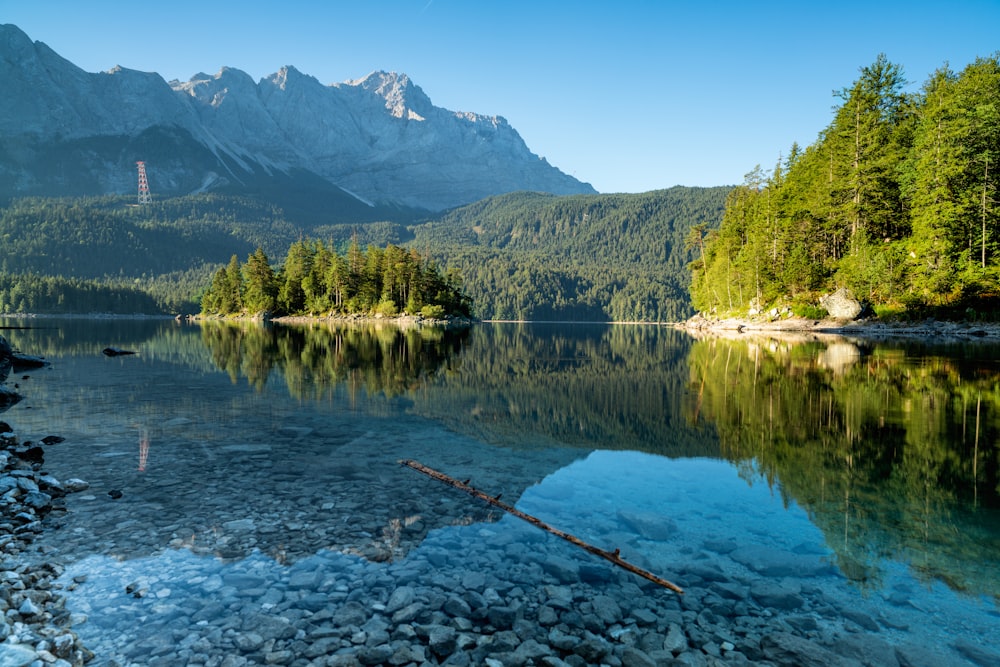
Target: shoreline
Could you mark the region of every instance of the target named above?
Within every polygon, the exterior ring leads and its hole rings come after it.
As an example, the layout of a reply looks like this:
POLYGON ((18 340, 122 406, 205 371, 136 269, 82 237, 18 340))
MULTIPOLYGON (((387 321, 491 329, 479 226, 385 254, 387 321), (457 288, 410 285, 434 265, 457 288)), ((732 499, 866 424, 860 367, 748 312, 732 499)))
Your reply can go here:
POLYGON ((898 339, 903 340, 981 342, 1000 342, 1000 323, 990 322, 944 321, 930 319, 919 321, 885 321, 874 318, 859 320, 840 320, 829 318, 819 320, 794 317, 776 320, 758 320, 739 318, 710 319, 698 315, 672 326, 699 338, 713 335, 723 337, 738 337, 750 334, 773 337, 798 336, 835 337, 848 337, 874 341, 898 339))
POLYGON ((45 471, 43 447, 60 442, 62 437, 46 436, 37 444, 21 440, 7 422, 0 420, 0 490, 4 497, 0 509, 0 521, 8 530, 0 531, 0 579, 8 589, 0 602, 0 663, 17 664, 56 663, 73 667, 85 664, 95 657, 83 644, 72 627, 75 617, 64 609, 65 599, 56 580, 64 573, 64 566, 47 552, 36 548, 35 539, 44 532, 60 528, 60 516, 67 512, 65 496, 86 490, 89 484, 77 478, 60 481, 45 471))
MULTIPOLYGON (((832 337, 847 337, 873 341, 898 339, 903 340, 993 342, 1000 340, 1000 322, 977 322, 928 319, 920 321, 887 321, 874 318, 847 320, 830 318, 818 319, 791 317, 772 319, 740 318, 736 317, 716 319, 697 314, 686 320, 678 322, 652 321, 646 322, 620 321, 484 320, 459 317, 432 319, 418 315, 382 316, 337 314, 317 316, 302 315, 273 317, 249 316, 117 314, 113 313, 61 314, 39 313, 0 314, 0 319, 25 320, 75 319, 82 320, 173 320, 181 322, 254 322, 284 325, 307 325, 329 323, 369 325, 382 324, 398 326, 402 328, 421 327, 467 328, 477 324, 507 324, 584 325, 599 324, 609 326, 635 325, 668 327, 685 332, 695 338, 712 336, 734 338, 751 334, 773 338, 810 337, 817 339, 832 337)), ((6 325, 0 325, 0 330, 27 328, 6 325)))

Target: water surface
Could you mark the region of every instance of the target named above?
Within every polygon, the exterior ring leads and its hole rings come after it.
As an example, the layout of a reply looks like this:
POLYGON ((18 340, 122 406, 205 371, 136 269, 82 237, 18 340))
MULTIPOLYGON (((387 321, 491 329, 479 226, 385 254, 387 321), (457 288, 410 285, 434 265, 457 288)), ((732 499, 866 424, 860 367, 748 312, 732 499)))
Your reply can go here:
POLYGON ((68 511, 42 545, 67 564, 68 607, 77 613, 75 629, 104 664, 220 664, 224 656, 240 656, 241 664, 374 659, 391 648, 396 664, 488 656, 589 660, 607 645, 601 660, 690 655, 716 659, 782 662, 789 648, 766 636, 794 636, 832 654, 881 665, 889 654, 902 663, 989 664, 1000 590, 998 467, 1000 349, 993 345, 866 344, 848 340, 689 339, 684 333, 653 326, 480 325, 466 332, 367 326, 260 327, 141 321, 37 321, 2 333, 22 352, 47 356, 52 365, 17 381, 26 399, 2 416, 26 439, 61 434, 67 441, 46 449, 47 465, 58 478, 79 477, 92 483, 89 491, 69 497, 68 511), (687 589, 681 598, 500 512, 398 465, 399 458, 415 459, 488 492, 687 589), (460 636, 456 647, 435 645, 427 628, 450 628, 460 636), (109 358, 99 351, 110 344, 138 354, 109 358), (669 644, 674 625, 682 629, 683 646, 669 644), (514 609, 512 618, 490 615, 489 609, 514 609))

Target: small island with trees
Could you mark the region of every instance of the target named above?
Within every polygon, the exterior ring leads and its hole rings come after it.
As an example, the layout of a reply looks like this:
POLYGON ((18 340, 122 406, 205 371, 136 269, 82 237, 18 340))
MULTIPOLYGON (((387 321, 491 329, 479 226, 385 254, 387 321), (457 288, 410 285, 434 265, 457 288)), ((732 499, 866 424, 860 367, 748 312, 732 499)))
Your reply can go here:
POLYGON ((354 238, 345 254, 339 254, 332 246, 321 241, 303 239, 292 244, 277 271, 273 269, 263 249, 258 247, 242 265, 234 254, 228 265, 217 271, 201 302, 202 316, 322 316, 357 315, 379 317, 393 317, 404 314, 433 319, 472 317, 471 302, 462 290, 460 278, 455 272, 442 273, 435 262, 412 249, 408 250, 391 244, 383 248, 372 245, 363 251, 354 238))

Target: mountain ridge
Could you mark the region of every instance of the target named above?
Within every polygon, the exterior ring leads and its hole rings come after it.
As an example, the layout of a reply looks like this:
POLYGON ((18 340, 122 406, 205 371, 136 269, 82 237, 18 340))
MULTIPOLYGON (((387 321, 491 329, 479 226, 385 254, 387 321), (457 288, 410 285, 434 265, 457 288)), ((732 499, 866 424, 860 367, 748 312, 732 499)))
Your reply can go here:
POLYGON ((223 67, 214 76, 200 72, 183 82, 120 66, 90 74, 11 24, 0 25, 0 87, 7 92, 0 100, 0 197, 123 194, 136 189, 134 161, 146 160, 153 195, 175 196, 226 187, 237 191, 273 178, 277 190, 297 172, 307 171, 364 203, 438 211, 506 192, 528 190, 563 194, 597 193, 593 187, 564 173, 533 153, 505 118, 435 107, 428 95, 405 74, 376 70, 361 78, 327 85, 289 65, 257 81, 236 67, 223 67))

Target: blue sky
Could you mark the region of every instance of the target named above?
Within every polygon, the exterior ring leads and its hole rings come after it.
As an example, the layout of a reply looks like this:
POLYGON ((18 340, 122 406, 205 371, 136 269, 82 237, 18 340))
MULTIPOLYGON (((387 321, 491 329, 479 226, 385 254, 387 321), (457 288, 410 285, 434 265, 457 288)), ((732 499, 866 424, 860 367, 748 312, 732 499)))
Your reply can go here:
POLYGON ((1000 0, 808 3, 804 2, 534 1, 425 0, 201 1, 0 0, 0 23, 12 23, 85 70, 95 73, 119 65, 185 81, 198 72, 216 73, 223 65, 239 68, 258 80, 289 64, 327 84, 359 78, 375 70, 405 72, 439 107, 505 117, 537 155, 603 192, 640 192, 677 185, 706 186, 739 183, 758 163, 769 171, 794 142, 808 146, 831 120, 835 91, 850 85, 881 51, 902 67, 915 89, 946 62, 957 71, 976 58, 1000 51, 1000 0))

